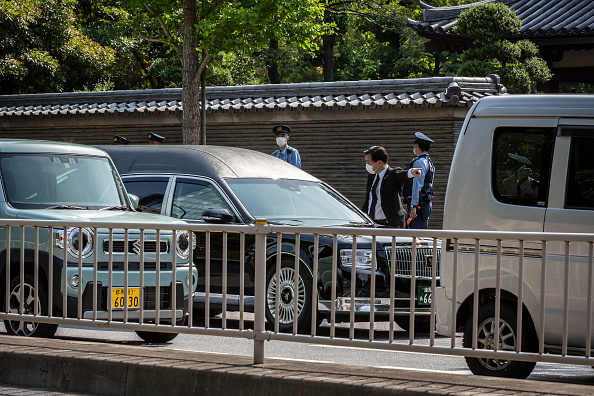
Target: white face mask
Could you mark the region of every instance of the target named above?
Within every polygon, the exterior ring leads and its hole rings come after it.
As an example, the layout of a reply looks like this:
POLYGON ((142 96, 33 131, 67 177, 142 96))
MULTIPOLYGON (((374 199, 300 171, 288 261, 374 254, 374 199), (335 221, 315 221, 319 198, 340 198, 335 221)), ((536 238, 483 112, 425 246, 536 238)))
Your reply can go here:
POLYGON ((277 137, 276 140, 276 142, 280 149, 286 145, 286 138, 284 137, 277 137))
POLYGON ((375 172, 372 165, 366 164, 366 170, 371 174, 375 174, 375 172))

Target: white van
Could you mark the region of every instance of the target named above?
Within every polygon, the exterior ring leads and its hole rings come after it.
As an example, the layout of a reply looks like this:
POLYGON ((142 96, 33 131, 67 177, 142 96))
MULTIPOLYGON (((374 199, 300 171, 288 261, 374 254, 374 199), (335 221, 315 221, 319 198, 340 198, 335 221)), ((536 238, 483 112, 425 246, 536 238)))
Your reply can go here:
MULTIPOLYGON (((506 95, 480 99, 467 114, 456 146, 446 192, 443 228, 447 230, 594 233, 594 95, 506 95)), ((565 287, 565 243, 550 242, 546 244, 545 299, 541 301, 543 243, 539 242, 524 242, 523 289, 518 288, 520 242, 503 240, 501 248, 501 268, 500 349, 515 350, 519 340, 517 330, 518 291, 522 289, 523 313, 521 350, 538 352, 540 337, 544 337, 544 353, 558 353, 562 347, 564 312, 568 314, 567 353, 584 355, 586 345, 588 288, 589 243, 571 243, 567 287, 565 287), (540 315, 544 304, 544 334, 540 330, 540 315), (564 308, 564 292, 568 295, 568 307, 564 308)), ((456 296, 456 331, 464 331, 464 347, 471 347, 473 309, 475 289, 475 241, 459 239, 458 243, 457 275, 454 279, 454 249, 451 239, 442 245, 441 287, 436 291, 437 331, 441 335, 451 336, 453 295, 456 296)), ((477 325, 478 349, 492 349, 494 336, 497 241, 480 240, 479 300, 479 315, 477 325)), ((474 374, 526 378, 536 363, 478 358, 466 358, 469 367, 474 374)))

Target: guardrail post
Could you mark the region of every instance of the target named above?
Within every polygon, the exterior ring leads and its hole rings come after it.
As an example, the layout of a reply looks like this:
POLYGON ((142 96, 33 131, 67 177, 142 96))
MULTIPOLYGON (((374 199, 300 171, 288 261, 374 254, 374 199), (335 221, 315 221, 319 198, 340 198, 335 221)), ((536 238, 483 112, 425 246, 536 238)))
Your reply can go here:
POLYGON ((265 324, 266 284, 266 231, 263 226, 267 224, 267 219, 256 219, 255 236, 255 277, 254 322, 254 331, 255 335, 254 342, 254 364, 263 364, 264 360, 264 340, 265 324))

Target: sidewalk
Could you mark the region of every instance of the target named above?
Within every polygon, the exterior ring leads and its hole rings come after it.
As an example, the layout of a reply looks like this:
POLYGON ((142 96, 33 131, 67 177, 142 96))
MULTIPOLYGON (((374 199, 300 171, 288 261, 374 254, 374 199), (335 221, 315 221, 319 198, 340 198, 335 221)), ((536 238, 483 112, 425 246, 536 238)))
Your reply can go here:
POLYGON ((396 394, 417 395, 435 394, 462 395, 479 394, 502 395, 591 395, 594 390, 591 386, 537 381, 504 379, 391 369, 379 369, 322 363, 292 362, 284 360, 266 359, 264 365, 252 365, 252 358, 136 346, 127 346, 88 342, 29 338, 0 335, 0 383, 29 387, 108 395, 248 395, 278 395, 288 393, 298 395, 392 395, 396 394))

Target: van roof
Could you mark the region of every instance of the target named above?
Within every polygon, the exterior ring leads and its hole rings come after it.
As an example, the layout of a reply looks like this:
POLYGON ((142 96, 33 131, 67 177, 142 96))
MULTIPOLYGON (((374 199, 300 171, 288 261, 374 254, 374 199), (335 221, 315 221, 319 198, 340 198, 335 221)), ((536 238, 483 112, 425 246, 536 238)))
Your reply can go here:
POLYGON ((576 117, 581 118, 586 117, 590 118, 594 117, 594 95, 582 94, 528 94, 526 95, 506 95, 486 97, 479 100, 472 115, 479 117, 483 116, 490 117, 504 116, 509 117, 576 117))

